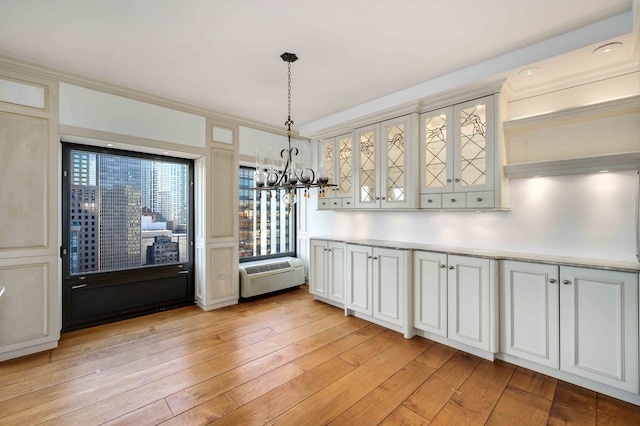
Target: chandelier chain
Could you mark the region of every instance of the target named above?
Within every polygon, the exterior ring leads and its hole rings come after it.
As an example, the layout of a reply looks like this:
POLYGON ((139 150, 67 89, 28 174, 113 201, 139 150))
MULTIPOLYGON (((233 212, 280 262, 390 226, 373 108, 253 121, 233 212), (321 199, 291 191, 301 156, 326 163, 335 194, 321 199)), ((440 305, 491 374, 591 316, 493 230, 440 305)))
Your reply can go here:
POLYGON ((288 119, 286 123, 284 123, 290 126, 293 122, 291 119, 291 62, 288 62, 288 119))

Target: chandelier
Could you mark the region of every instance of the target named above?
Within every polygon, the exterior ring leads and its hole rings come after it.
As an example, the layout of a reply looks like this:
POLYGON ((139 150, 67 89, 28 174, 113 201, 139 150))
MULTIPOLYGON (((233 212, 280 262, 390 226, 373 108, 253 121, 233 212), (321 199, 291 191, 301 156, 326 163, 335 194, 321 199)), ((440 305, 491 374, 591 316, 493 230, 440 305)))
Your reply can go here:
POLYGON ((271 197, 277 198, 280 192, 285 192, 281 199, 291 208, 297 201, 297 190, 302 189, 306 198, 310 197, 309 188, 318 187, 323 194, 326 187, 338 187, 334 184, 329 184, 329 176, 323 161, 320 161, 320 166, 317 174, 310 166, 308 153, 305 147, 301 156, 297 147, 291 147, 291 140, 292 132, 291 127, 294 123, 291 118, 291 64, 299 59, 295 54, 285 52, 280 57, 288 64, 288 116, 285 125, 287 127, 288 147, 281 150, 279 159, 274 155, 273 150, 267 152, 257 149, 256 154, 256 167, 254 177, 255 189, 261 191, 268 191, 271 197))

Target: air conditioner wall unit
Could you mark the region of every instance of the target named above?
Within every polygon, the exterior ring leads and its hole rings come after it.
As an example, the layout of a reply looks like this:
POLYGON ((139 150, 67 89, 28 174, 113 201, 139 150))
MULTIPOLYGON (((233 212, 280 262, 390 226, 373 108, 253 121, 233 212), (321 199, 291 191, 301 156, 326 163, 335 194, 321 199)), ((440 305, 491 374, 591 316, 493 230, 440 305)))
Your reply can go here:
POLYGON ((302 260, 292 257, 283 257, 271 259, 246 262, 240 263, 240 295, 245 298, 294 287, 305 283, 304 265, 302 260))

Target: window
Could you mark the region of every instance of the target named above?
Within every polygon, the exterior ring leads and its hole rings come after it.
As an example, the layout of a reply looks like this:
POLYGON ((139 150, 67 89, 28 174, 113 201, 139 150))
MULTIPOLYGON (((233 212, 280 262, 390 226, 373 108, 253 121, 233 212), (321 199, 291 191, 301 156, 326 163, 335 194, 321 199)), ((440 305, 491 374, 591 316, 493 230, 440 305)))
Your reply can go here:
POLYGON ((295 243, 296 239, 295 226, 295 206, 290 207, 282 201, 282 191, 254 191, 254 168, 240 165, 239 178, 239 237, 240 241, 239 250, 241 261, 254 260, 259 258, 295 255, 295 243))
POLYGON ((69 204, 72 213, 70 227, 70 274, 81 274, 122 270, 154 265, 184 263, 189 261, 188 237, 189 221, 189 163, 167 159, 156 159, 72 149, 70 153, 71 157, 70 191, 69 204))

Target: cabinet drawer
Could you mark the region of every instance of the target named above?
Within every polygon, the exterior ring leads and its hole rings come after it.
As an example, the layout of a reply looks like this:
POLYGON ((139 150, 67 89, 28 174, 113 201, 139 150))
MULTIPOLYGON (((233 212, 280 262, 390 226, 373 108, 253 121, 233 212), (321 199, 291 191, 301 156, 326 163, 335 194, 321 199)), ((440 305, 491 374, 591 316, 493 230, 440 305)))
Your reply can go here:
POLYGON ((495 206, 494 201, 494 195, 493 191, 486 191, 482 192, 471 192, 466 194, 466 202, 468 208, 492 208, 495 206))
POLYGON ((458 209, 467 208, 467 201, 466 194, 462 193, 446 193, 442 195, 442 208, 458 209))
POLYGON ((354 199, 352 198, 343 198, 342 201, 342 208, 349 209, 354 208, 354 199))
POLYGON ((330 209, 331 205, 330 200, 331 202, 331 199, 323 198, 319 198, 318 201, 318 209, 330 209))
POLYGON ((420 208, 442 208, 442 194, 420 194, 420 208))
POLYGON ((333 209, 338 209, 342 208, 342 200, 340 199, 330 199, 330 207, 333 209))

